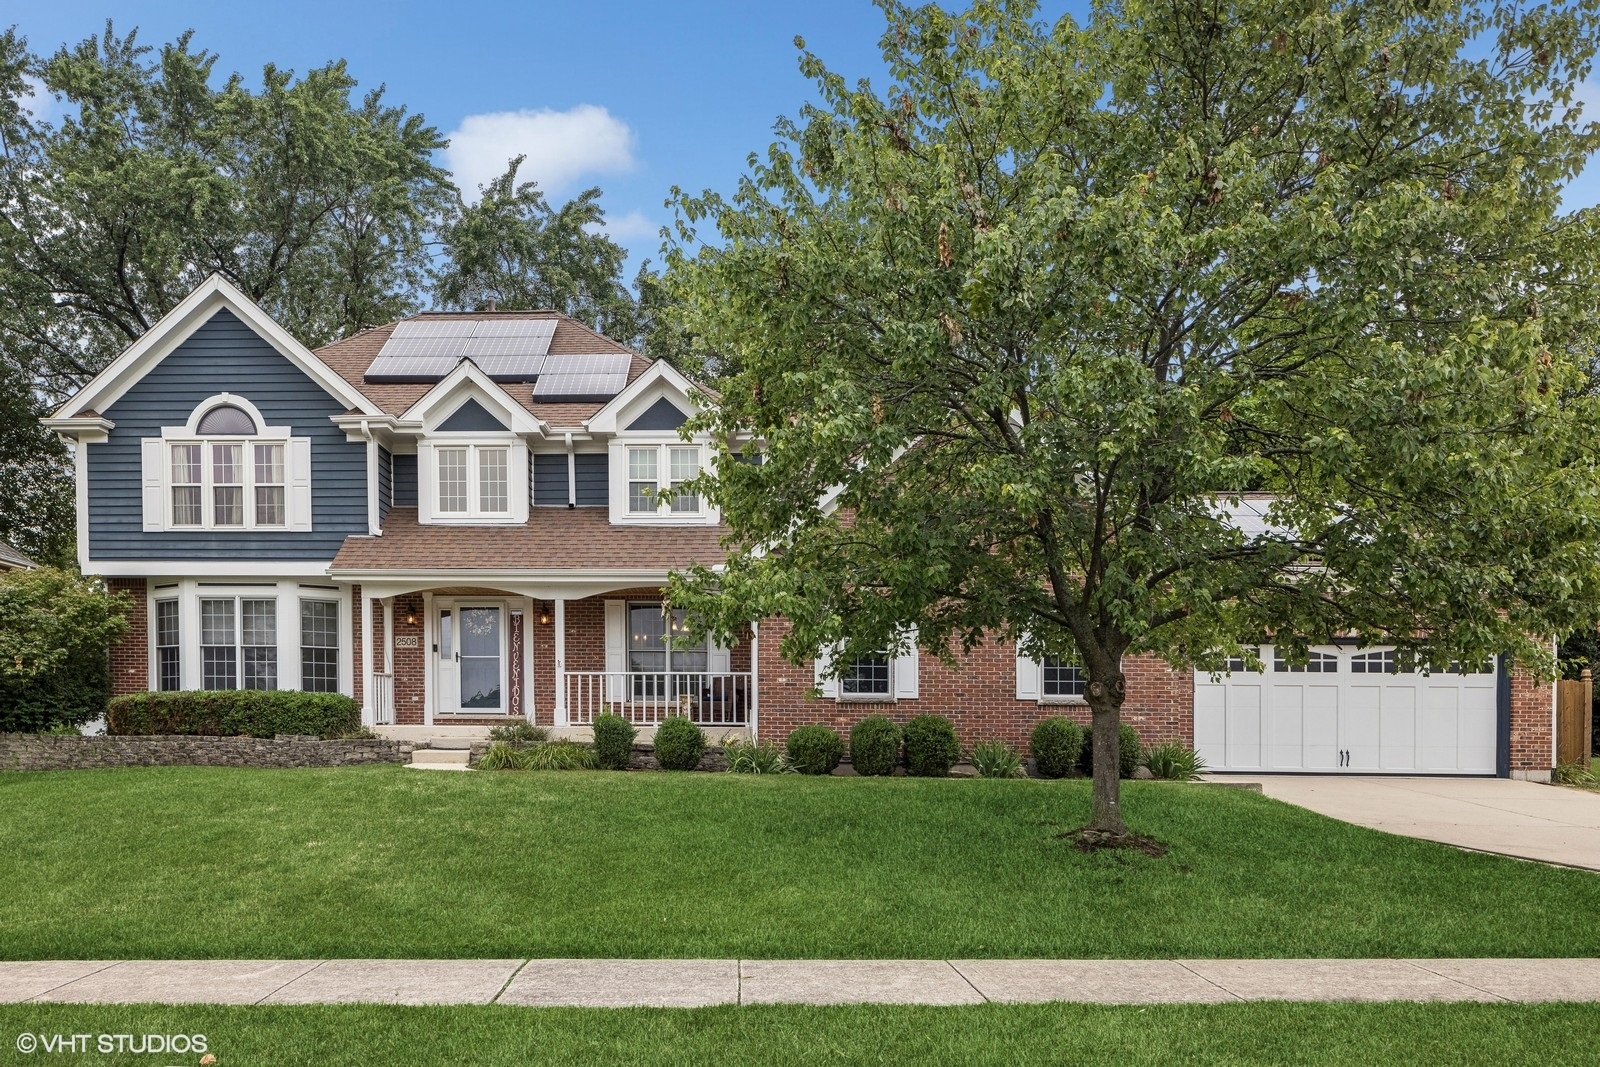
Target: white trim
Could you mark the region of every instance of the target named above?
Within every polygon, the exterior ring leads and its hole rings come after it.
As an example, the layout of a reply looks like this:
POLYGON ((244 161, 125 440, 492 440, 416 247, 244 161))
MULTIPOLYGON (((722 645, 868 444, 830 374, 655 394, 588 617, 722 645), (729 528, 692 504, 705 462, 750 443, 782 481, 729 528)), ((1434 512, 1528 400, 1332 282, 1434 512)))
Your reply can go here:
POLYGON ((759 620, 751 620, 750 653, 750 675, 748 725, 751 741, 758 741, 760 679, 759 672, 759 620))
POLYGON ((660 383, 671 387, 688 406, 690 418, 699 413, 701 405, 693 398, 698 388, 687 377, 663 360, 657 360, 643 373, 581 424, 590 433, 613 434, 620 432, 620 419, 633 403, 660 383))
MULTIPOLYGON (((369 535, 382 536, 381 517, 380 481, 378 467, 380 456, 378 442, 370 434, 366 437, 367 501, 369 535)), ((391 492, 392 490, 392 472, 391 474, 391 492)))
POLYGON ((270 427, 257 407, 246 398, 240 395, 224 392, 207 398, 196 405, 182 427, 162 427, 162 438, 167 439, 200 439, 208 436, 200 433, 199 424, 212 409, 223 406, 234 406, 244 411, 252 418, 255 428, 249 435, 219 435, 229 439, 260 438, 286 439, 291 436, 292 428, 288 426, 270 427))
POLYGON ((438 673, 436 667, 438 655, 437 643, 438 639, 435 612, 435 601, 432 592, 423 592, 423 599, 424 725, 433 727, 435 720, 434 716, 437 699, 438 673))
POLYGON ((373 416, 382 414, 378 407, 325 364, 266 313, 219 274, 212 274, 83 388, 71 397, 53 416, 53 420, 69 420, 86 410, 102 411, 110 407, 145 374, 192 335, 220 309, 230 310, 294 365, 347 407, 373 416))
POLYGON ((418 523, 424 525, 521 525, 527 523, 530 491, 530 469, 528 448, 519 436, 508 433, 437 434, 418 443, 418 523), (466 485, 468 504, 467 512, 442 512, 437 509, 438 491, 436 452, 441 449, 467 449, 466 485), (480 507, 480 453, 488 448, 506 450, 506 471, 507 509, 502 512, 483 512, 480 507))
POLYGON ((609 484, 610 522, 614 525, 668 526, 673 525, 716 525, 720 520, 719 513, 702 494, 698 495, 696 511, 691 512, 675 512, 671 510, 671 448, 697 450, 697 471, 701 474, 715 471, 715 452, 702 437, 686 441, 668 432, 652 431, 647 433, 629 433, 613 438, 609 444, 609 484), (657 449, 656 485, 658 494, 656 511, 648 512, 631 511, 629 462, 631 449, 657 449))
POLYGON ((363 725, 369 727, 375 725, 375 709, 372 696, 374 683, 373 656, 373 640, 374 624, 373 599, 364 588, 361 595, 361 616, 362 622, 361 645, 361 673, 363 681, 362 708, 361 712, 363 725))
MULTIPOLYGON (((239 559, 219 561, 174 560, 141 560, 83 561, 83 573, 109 577, 144 577, 154 574, 181 574, 187 577, 236 577, 242 564, 239 559)), ((255 575, 262 577, 306 577, 329 578, 329 560, 306 561, 252 561, 248 564, 255 575)))
POLYGON ((90 539, 89 459, 87 450, 91 443, 100 443, 81 438, 73 444, 76 524, 76 552, 80 573, 86 574, 93 573, 89 559, 90 539))
POLYGON ((466 401, 447 403, 459 392, 486 402, 492 413, 497 415, 510 433, 546 437, 549 429, 468 358, 463 358, 449 374, 432 387, 400 416, 400 421, 431 435, 466 401))
POLYGON ((145 531, 229 534, 267 532, 305 532, 311 530, 310 498, 310 438, 288 436, 289 427, 269 428, 270 434, 187 437, 182 429, 163 427, 161 438, 140 438, 142 505, 145 531), (197 524, 178 524, 173 521, 172 449, 189 445, 200 446, 200 483, 201 495, 201 521, 197 524), (282 447, 282 481, 284 521, 275 525, 257 522, 254 445, 276 445, 282 447), (214 445, 240 445, 241 524, 218 525, 215 520, 214 445), (159 443, 155 476, 149 473, 151 448, 159 443), (152 516, 152 505, 160 510, 152 516))
POLYGON ((554 722, 557 727, 569 726, 568 711, 566 703, 565 666, 565 598, 558 597, 554 599, 554 607, 552 621, 555 629, 554 640, 555 689, 554 712, 554 722))

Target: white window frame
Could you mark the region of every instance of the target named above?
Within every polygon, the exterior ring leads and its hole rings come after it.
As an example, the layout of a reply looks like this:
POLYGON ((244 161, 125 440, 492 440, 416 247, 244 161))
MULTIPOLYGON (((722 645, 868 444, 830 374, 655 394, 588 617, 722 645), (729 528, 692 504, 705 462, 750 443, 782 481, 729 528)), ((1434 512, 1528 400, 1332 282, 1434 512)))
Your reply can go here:
POLYGON ((159 531, 225 533, 308 531, 311 527, 310 502, 310 438, 295 438, 289 426, 268 426, 257 408, 242 396, 223 393, 199 403, 183 427, 162 427, 160 437, 144 439, 142 460, 145 495, 144 529, 159 531), (216 484, 213 462, 213 447, 219 445, 237 445, 241 448, 240 477, 242 489, 242 523, 219 524, 216 520, 216 484), (260 483, 260 487, 280 485, 283 491, 283 522, 262 524, 257 517, 255 446, 272 445, 282 448, 282 482, 260 483), (175 446, 198 446, 200 453, 200 481, 176 484, 200 487, 200 523, 176 523, 174 512, 173 454, 175 446), (248 435, 200 435, 198 425, 213 408, 229 405, 243 410, 253 420, 257 431, 248 435))
MULTIPOLYGON (((1087 700, 1084 695, 1064 694, 1046 695, 1044 691, 1044 673, 1042 660, 1028 657, 1022 654, 1019 647, 1016 657, 1016 699, 1042 705, 1087 705, 1087 700)), ((1080 671, 1084 669, 1080 662, 1077 666, 1080 671)))
POLYGON ((916 628, 906 630, 899 643, 899 649, 872 653, 886 656, 889 661, 889 693, 844 693, 841 676, 829 676, 830 668, 835 657, 849 655, 848 649, 841 651, 837 645, 820 649, 814 661, 814 687, 820 698, 852 703, 890 703, 919 699, 920 661, 916 628))
POLYGON ((527 522, 530 460, 527 445, 515 434, 446 434, 437 435, 418 444, 418 499, 419 521, 425 524, 520 524, 527 522), (467 507, 465 511, 443 511, 440 506, 439 485, 439 450, 465 449, 466 453, 467 507), (483 452, 504 451, 506 476, 505 510, 483 511, 481 477, 483 452))
MULTIPOLYGON (((228 691, 240 691, 251 687, 245 686, 245 650, 256 648, 271 648, 273 652, 273 684, 260 691, 274 691, 284 689, 283 622, 282 601, 276 588, 265 588, 257 591, 233 592, 201 589, 196 598, 197 612, 205 601, 228 602, 232 603, 232 642, 234 683, 228 691), (273 632, 271 645, 246 645, 245 640, 245 623, 243 606, 246 601, 271 603, 273 607, 273 632)), ((204 617, 202 612, 200 629, 196 636, 197 664, 203 689, 214 688, 205 684, 205 648, 229 646, 206 645, 204 638, 204 617)))
MULTIPOLYGON (((301 647, 301 600, 314 600, 338 604, 337 692, 353 696, 354 676, 354 618, 349 592, 330 585, 326 576, 307 573, 305 577, 264 580, 250 577, 151 579, 147 591, 149 673, 146 687, 153 691, 160 687, 160 667, 155 620, 156 602, 174 600, 178 603, 179 648, 179 688, 186 690, 201 689, 205 678, 201 650, 200 601, 205 599, 276 600, 277 690, 303 689, 301 647)), ((242 653, 238 662, 238 684, 243 682, 242 653)), ((242 625, 235 632, 236 648, 243 639, 242 625)), ((240 624, 236 604, 235 621, 240 624)))
POLYGON ((644 434, 621 434, 611 442, 610 468, 611 492, 611 520, 613 524, 688 525, 712 524, 718 521, 718 514, 701 493, 693 493, 693 507, 679 510, 674 507, 675 486, 688 479, 673 479, 672 459, 675 452, 694 452, 697 476, 711 469, 713 452, 701 437, 686 441, 676 435, 644 434), (632 455, 635 450, 655 452, 656 474, 653 486, 655 506, 647 510, 635 510, 632 506, 632 455))

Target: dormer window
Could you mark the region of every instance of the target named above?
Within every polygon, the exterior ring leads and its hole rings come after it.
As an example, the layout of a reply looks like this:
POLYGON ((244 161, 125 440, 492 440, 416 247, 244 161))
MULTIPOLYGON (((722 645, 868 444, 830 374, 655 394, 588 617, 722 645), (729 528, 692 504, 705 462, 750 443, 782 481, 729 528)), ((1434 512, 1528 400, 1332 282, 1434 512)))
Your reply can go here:
POLYGON ((433 451, 437 475, 436 514, 442 518, 504 518, 510 515, 509 470, 510 449, 506 446, 472 445, 436 446, 433 451))
POLYGON ((289 427, 267 427, 256 408, 243 398, 224 394, 199 405, 185 426, 163 428, 161 437, 144 441, 145 529, 222 531, 310 529, 310 439, 291 437, 289 427))
POLYGON ((681 516, 695 516, 701 514, 701 501, 698 494, 681 489, 681 485, 697 477, 700 472, 700 447, 691 445, 628 446, 628 511, 630 515, 643 516, 662 514, 681 516))

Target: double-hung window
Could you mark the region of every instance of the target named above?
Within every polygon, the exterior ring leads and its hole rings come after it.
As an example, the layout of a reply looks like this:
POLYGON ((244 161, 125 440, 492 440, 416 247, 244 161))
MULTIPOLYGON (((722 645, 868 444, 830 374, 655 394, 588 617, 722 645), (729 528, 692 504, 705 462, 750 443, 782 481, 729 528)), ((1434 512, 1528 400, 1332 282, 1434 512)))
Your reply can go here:
POLYGON ((699 515, 703 512, 700 495, 681 487, 698 476, 701 471, 701 447, 694 445, 665 444, 661 445, 636 445, 627 447, 627 510, 630 515, 650 515, 663 514, 683 516, 699 515))
POLYGON ((301 619, 300 635, 301 653, 301 689, 310 692, 337 692, 339 684, 339 605, 337 601, 302 599, 300 603, 301 619))
POLYGON ((247 689, 268 690, 278 688, 277 633, 277 600, 272 598, 231 597, 203 597, 199 600, 202 688, 209 690, 247 689))
POLYGON ((505 445, 455 444, 434 446, 433 453, 435 476, 435 513, 441 517, 470 518, 497 518, 510 516, 510 447, 505 445))
POLYGON ((155 602, 155 639, 157 687, 161 691, 175 691, 181 689, 181 657, 179 611, 179 601, 175 599, 160 599, 155 602))
MULTIPOLYGON (((282 529, 288 528, 287 438, 262 438, 287 431, 263 429, 254 416, 236 404, 224 403, 208 408, 185 428, 165 429, 161 439, 148 442, 155 451, 146 457, 146 480, 158 501, 164 475, 166 499, 165 516, 154 520, 162 528, 219 530, 282 529)), ((153 519, 147 510, 147 529, 153 519)))

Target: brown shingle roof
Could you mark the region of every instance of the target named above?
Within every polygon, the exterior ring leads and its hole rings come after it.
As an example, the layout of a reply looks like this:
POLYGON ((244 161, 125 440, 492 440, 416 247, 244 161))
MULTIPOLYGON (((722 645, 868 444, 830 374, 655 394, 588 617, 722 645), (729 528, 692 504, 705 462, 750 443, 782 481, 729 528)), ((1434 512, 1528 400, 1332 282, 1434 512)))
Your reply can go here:
POLYGON ((525 525, 420 525, 415 508, 395 508, 387 515, 382 536, 348 536, 332 564, 332 571, 490 570, 645 569, 668 571, 694 563, 717 564, 727 557, 719 542, 726 529, 720 526, 611 525, 606 508, 534 508, 525 525))
POLYGON ((0 570, 33 569, 38 566, 34 561, 5 542, 0 540, 0 570))
MULTIPOLYGON (((366 330, 315 350, 315 354, 345 380, 388 414, 401 415, 433 387, 428 383, 368 383, 362 377, 396 327, 397 322, 366 330)), ((415 320, 484 319, 553 319, 558 322, 548 351, 552 355, 577 354, 625 353, 633 356, 626 381, 631 383, 651 365, 651 360, 557 311, 453 312, 425 312, 411 317, 415 320)), ((552 427, 575 427, 605 405, 597 402, 569 403, 543 403, 532 400, 532 383, 497 383, 522 406, 552 427)))

